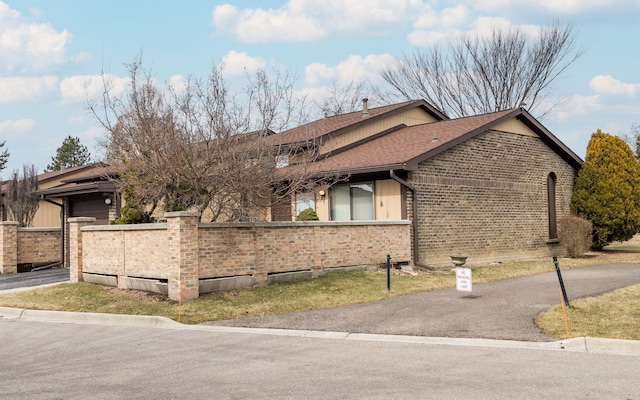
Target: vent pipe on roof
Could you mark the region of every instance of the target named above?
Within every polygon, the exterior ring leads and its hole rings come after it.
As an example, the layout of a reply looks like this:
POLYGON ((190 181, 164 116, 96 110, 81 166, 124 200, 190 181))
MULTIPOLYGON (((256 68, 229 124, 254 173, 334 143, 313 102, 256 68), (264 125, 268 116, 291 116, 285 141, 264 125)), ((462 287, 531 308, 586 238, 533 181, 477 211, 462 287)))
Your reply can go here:
POLYGON ((431 141, 436 141, 440 138, 439 137, 437 132, 433 132, 433 140, 431 141))
POLYGON ((363 98, 362 103, 362 118, 366 118, 369 116, 368 103, 368 98, 363 98))

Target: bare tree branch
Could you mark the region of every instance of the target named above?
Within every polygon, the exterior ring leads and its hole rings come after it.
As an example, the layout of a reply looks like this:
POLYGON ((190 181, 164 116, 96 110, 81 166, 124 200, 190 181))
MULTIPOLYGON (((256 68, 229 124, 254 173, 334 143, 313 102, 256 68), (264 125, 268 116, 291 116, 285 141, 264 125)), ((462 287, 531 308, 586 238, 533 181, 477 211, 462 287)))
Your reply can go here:
POLYGON ((405 54, 395 66, 383 68, 380 72, 382 78, 398 93, 407 99, 422 98, 452 117, 459 117, 505 110, 526 104, 529 110, 543 118, 558 104, 547 104, 547 98, 552 84, 584 52, 576 47, 574 29, 569 25, 564 26, 555 21, 551 26, 540 27, 538 35, 535 39, 527 38, 524 32, 514 28, 504 31, 494 27, 488 37, 465 35, 451 41, 445 49, 437 47, 416 50, 410 55, 405 54))
POLYGON ((123 96, 113 96, 106 83, 102 104, 89 104, 91 111, 108 133, 102 143, 109 164, 116 169, 119 183, 138 204, 162 204, 167 211, 192 209, 203 212, 206 220, 241 220, 266 210, 274 200, 288 197, 309 180, 303 164, 314 161, 313 149, 292 146, 275 146, 268 139, 275 129, 281 129, 298 121, 303 113, 304 100, 293 96, 294 76, 277 71, 270 75, 262 70, 247 76, 248 85, 239 93, 231 93, 223 77, 222 70, 214 66, 206 79, 188 78, 185 88, 168 86, 161 91, 151 73, 142 67, 141 58, 136 58, 128 67, 132 84, 123 96), (277 157, 292 158, 304 151, 307 155, 299 167, 285 175, 276 163, 277 157))
POLYGON ((34 193, 38 188, 38 183, 37 172, 35 166, 24 165, 22 175, 16 169, 12 175, 12 179, 8 181, 7 191, 5 193, 9 220, 18 222, 20 227, 27 227, 31 224, 39 206, 39 199, 34 193))

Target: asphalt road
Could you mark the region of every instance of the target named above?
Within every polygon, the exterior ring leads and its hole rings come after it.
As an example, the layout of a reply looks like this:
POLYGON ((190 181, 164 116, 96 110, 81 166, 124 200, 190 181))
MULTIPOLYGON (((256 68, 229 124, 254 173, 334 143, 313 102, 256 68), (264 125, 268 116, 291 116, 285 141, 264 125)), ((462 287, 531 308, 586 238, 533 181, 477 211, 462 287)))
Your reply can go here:
MULTIPOLYGON (((534 323, 534 318, 540 313, 560 303, 558 276, 554 272, 473 285, 473 292, 457 292, 455 288, 409 295, 373 302, 321 310, 280 315, 210 322, 211 325, 328 331, 437 337, 504 339, 524 341, 551 341, 555 339, 542 333, 534 323)), ((564 270, 562 274, 569 299, 593 296, 631 285, 640 283, 640 264, 608 264, 564 270)))
POLYGON ((127 325, 150 322, 139 317, 117 321, 109 317, 73 314, 66 322, 63 313, 33 312, 20 318, 8 316, 0 319, 0 398, 40 400, 59 399, 410 399, 640 399, 640 351, 632 354, 594 353, 576 349, 562 349, 554 343, 495 342, 444 339, 440 342, 425 338, 310 332, 268 332, 252 329, 205 326, 180 326, 176 323, 160 327, 127 325), (57 322, 36 319, 51 318, 57 322))
MULTIPOLYGON (((200 325, 188 326, 158 317, 0 309, 0 399, 171 399, 194 398, 238 399, 411 399, 418 398, 485 399, 505 398, 514 399, 640 399, 640 347, 637 342, 582 338, 555 342, 538 332, 531 317, 560 301, 556 274, 545 274, 476 285, 471 295, 450 290, 417 294, 371 303, 305 313, 234 321, 236 325, 292 328, 304 330, 264 329, 200 325), (424 336, 495 337, 513 340, 461 339, 424 336), (368 331, 393 335, 374 335, 368 331)), ((570 298, 595 295, 640 282, 640 265, 612 264, 562 271, 570 298)))
POLYGON ((14 274, 8 274, 0 275, 0 291, 39 286, 63 282, 69 281, 69 269, 60 268, 29 272, 14 274))

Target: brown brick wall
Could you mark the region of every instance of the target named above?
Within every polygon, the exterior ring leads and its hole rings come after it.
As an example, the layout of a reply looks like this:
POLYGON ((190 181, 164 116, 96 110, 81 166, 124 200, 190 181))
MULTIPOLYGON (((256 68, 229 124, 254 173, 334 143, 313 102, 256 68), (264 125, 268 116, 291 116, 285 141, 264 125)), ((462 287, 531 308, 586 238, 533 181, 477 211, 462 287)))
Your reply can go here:
POLYGON ((242 275, 249 274, 255 276, 257 285, 270 273, 312 270, 315 277, 325 268, 366 265, 373 266, 385 263, 387 254, 391 255, 394 262, 408 262, 410 258, 410 224, 356 223, 289 223, 284 222, 240 226, 238 225, 228 226, 202 223, 199 232, 199 278, 242 275))
POLYGON ((60 261, 61 255, 61 232, 60 228, 18 228, 17 233, 17 263, 44 263, 60 261))
POLYGON ((544 256, 562 252, 559 245, 548 243, 547 178, 551 171, 557 175, 556 202, 558 219, 568 214, 575 173, 574 169, 538 138, 493 131, 489 131, 421 163, 418 171, 412 173, 411 182, 418 191, 419 249, 420 261, 424 264, 437 266, 451 265, 449 253, 460 252, 469 254, 469 264, 544 256))
POLYGON ((170 287, 179 278, 183 280, 182 292, 190 290, 183 282, 192 282, 189 270, 190 257, 196 252, 197 268, 197 279, 248 275, 252 275, 257 286, 266 285, 268 273, 312 270, 315 277, 325 268, 352 266, 376 266, 385 264, 387 254, 391 255, 394 262, 409 262, 411 257, 410 238, 411 225, 406 222, 316 222, 296 223, 292 222, 241 224, 198 224, 196 240, 189 240, 190 224, 176 224, 172 229, 168 229, 169 223, 125 226, 86 226, 82 228, 82 271, 90 273, 160 279, 168 279, 170 287), (175 275, 176 269, 172 264, 185 263, 179 270, 181 275, 175 275))
POLYGON ((83 253, 84 271, 99 274, 164 279, 168 279, 168 256, 166 224, 149 224, 152 226, 138 225, 120 226, 116 225, 104 226, 93 226, 83 231, 83 253))

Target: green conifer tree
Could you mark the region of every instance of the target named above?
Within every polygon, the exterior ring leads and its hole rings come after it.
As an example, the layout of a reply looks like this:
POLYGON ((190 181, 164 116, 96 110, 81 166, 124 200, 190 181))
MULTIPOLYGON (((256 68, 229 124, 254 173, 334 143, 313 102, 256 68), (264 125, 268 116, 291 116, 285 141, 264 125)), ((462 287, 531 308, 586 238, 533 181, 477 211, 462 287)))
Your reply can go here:
POLYGON ((89 163, 91 159, 91 156, 86 146, 82 145, 79 138, 68 136, 63 142, 61 146, 57 149, 55 157, 52 157, 51 163, 46 167, 45 172, 55 171, 76 166, 84 165, 89 163))
POLYGON ((575 182, 571 205, 571 210, 574 214, 591 221, 593 225, 593 248, 600 249, 611 242, 628 240, 637 232, 640 225, 640 166, 629 146, 621 139, 598 130, 592 136, 587 148, 586 159, 581 168, 575 182))

